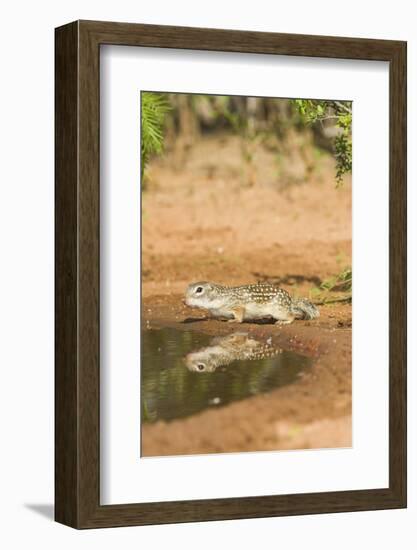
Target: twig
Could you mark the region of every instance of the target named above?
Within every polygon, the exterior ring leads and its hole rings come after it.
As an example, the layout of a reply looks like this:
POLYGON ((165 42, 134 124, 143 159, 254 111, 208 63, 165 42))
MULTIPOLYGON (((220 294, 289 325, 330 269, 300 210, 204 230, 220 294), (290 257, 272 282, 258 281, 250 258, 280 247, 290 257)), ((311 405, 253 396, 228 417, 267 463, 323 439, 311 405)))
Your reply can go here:
POLYGON ((321 121, 325 120, 334 119, 338 119, 339 117, 335 115, 328 115, 326 116, 320 117, 317 119, 321 121))
POLYGON ((335 303, 341 303, 350 302, 352 301, 352 297, 345 297, 343 298, 338 298, 331 300, 323 300, 319 302, 314 302, 315 305, 323 305, 335 303))
POLYGON ((342 103, 338 101, 333 101, 331 102, 339 108, 339 109, 343 110, 348 113, 351 114, 352 112, 351 108, 348 107, 342 103))

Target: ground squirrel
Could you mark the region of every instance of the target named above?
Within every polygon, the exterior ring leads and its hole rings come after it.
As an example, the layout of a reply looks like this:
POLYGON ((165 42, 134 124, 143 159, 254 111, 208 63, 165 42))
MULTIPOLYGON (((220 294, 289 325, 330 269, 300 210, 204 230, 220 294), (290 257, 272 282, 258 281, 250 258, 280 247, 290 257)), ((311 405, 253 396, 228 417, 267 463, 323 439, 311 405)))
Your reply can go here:
POLYGON ((230 287, 208 282, 197 282, 189 285, 185 295, 185 302, 188 306, 206 309, 215 317, 225 318, 231 321, 240 322, 271 318, 279 324, 287 324, 292 322, 296 319, 313 319, 319 317, 319 312, 315 305, 303 298, 293 299, 287 291, 271 284, 263 283, 252 284, 234 287, 230 287))
POLYGON ((223 337, 216 337, 211 341, 209 346, 200 349, 187 354, 185 358, 185 364, 190 371, 212 373, 219 367, 226 366, 235 361, 244 360, 257 360, 272 357, 282 353, 282 349, 278 348, 267 342, 261 342, 253 338, 246 333, 237 332, 223 337))

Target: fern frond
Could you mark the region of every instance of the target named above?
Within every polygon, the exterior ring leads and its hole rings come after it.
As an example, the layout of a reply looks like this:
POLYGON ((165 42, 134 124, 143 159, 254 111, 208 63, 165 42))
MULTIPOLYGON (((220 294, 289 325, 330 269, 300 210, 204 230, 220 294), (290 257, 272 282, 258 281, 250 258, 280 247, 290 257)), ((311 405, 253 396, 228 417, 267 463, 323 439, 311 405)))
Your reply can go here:
POLYGON ((164 95, 152 92, 142 92, 141 99, 141 173, 142 177, 147 163, 151 155, 161 153, 163 149, 164 136, 163 131, 166 114, 172 109, 169 102, 164 95))

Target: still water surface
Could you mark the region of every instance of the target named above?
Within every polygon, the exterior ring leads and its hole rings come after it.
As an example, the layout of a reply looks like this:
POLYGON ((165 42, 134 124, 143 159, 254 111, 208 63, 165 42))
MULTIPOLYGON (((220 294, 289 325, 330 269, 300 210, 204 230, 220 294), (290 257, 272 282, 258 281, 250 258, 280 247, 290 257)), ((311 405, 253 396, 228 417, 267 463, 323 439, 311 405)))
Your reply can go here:
POLYGON ((294 382, 301 371, 311 366, 312 360, 299 354, 274 347, 267 341, 257 340, 241 331, 236 331, 227 336, 215 337, 193 331, 184 331, 171 328, 142 330, 141 402, 142 406, 142 422, 153 422, 162 419, 167 421, 192 415, 211 407, 217 407, 277 388, 294 382))

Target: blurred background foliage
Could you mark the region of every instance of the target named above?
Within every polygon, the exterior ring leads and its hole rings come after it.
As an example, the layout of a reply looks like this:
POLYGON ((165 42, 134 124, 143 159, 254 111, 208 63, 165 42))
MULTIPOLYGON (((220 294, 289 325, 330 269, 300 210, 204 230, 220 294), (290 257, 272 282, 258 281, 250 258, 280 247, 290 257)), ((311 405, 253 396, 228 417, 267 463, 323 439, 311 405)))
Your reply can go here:
POLYGON ((346 101, 263 98, 254 97, 141 92, 141 126, 142 130, 141 149, 142 160, 141 165, 142 186, 146 187, 146 168, 150 159, 166 150, 176 150, 178 165, 182 166, 187 152, 196 141, 205 136, 232 133, 239 138, 242 167, 247 185, 254 185, 255 179, 254 156, 260 146, 275 153, 278 179, 294 161, 295 149, 301 157, 305 172, 303 179, 307 178, 321 152, 331 153, 335 160, 335 181, 338 186, 343 183, 344 175, 352 171, 352 104, 346 101), (312 149, 316 152, 313 158, 309 158, 312 149))

